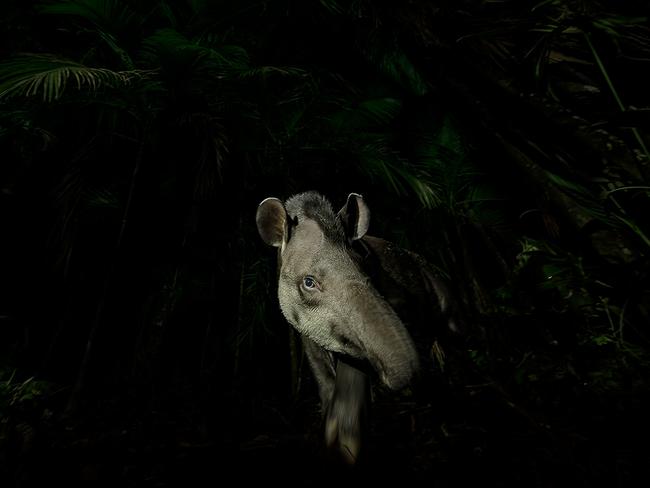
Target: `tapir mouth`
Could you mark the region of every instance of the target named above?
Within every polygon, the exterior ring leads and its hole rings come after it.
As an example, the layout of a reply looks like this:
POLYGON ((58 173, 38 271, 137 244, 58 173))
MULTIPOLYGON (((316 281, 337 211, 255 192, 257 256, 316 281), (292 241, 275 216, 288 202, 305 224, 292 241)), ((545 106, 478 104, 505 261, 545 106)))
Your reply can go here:
POLYGON ((369 359, 370 364, 372 364, 374 369, 383 383, 392 390, 400 390, 408 385, 418 368, 418 361, 415 359, 400 359, 397 364, 386 365, 381 359, 369 359))
POLYGON ((341 353, 331 353, 332 355, 333 365, 336 370, 339 361, 340 361, 360 371, 369 376, 372 376, 377 373, 375 369, 371 363, 369 359, 356 357, 347 354, 341 353))
POLYGON ((340 361, 371 377, 377 377, 387 386, 391 389, 396 390, 400 389, 407 385, 411 378, 412 374, 418 367, 414 365, 407 368, 401 368, 396 371, 390 369, 383 364, 382 360, 378 358, 358 357, 342 353, 332 353, 332 357, 333 365, 335 369, 340 361))

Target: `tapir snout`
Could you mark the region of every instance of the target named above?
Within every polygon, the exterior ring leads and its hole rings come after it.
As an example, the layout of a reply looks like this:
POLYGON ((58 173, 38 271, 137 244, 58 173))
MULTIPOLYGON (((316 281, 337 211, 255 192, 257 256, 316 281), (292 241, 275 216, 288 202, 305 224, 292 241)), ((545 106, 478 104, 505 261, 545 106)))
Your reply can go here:
POLYGON ((348 298, 352 306, 349 321, 355 325, 351 329, 352 342, 360 347, 361 353, 358 357, 368 360, 384 384, 395 391, 407 385, 418 368, 419 363, 417 353, 413 342, 404 325, 387 301, 368 283, 362 285, 356 284, 349 287, 348 298))

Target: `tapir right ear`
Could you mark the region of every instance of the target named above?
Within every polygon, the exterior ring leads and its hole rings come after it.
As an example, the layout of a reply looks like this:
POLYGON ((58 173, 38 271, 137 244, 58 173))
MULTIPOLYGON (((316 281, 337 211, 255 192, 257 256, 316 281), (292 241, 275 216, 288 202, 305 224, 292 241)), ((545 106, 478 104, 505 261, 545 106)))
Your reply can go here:
POLYGON ((370 212, 361 195, 356 193, 350 193, 344 207, 339 211, 338 216, 350 241, 360 239, 365 235, 369 228, 370 216, 370 212))
POLYGON ((256 218, 256 222, 259 234, 266 244, 276 247, 281 247, 284 240, 288 234, 288 218, 287 213, 283 204, 278 198, 267 198, 260 203, 257 210, 256 218))

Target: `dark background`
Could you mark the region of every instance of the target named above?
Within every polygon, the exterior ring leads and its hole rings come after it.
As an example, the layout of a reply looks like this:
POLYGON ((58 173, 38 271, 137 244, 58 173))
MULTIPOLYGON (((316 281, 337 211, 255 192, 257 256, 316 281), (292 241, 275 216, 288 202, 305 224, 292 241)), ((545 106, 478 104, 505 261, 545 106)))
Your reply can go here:
POLYGON ((162 486, 277 481, 289 486, 396 481, 407 486, 637 486, 648 465, 650 337, 649 218, 650 28, 648 2, 547 0, 272 1, 12 0, 0 9, 0 486, 34 486, 52 482, 104 486, 162 486), (430 374, 412 391, 376 397, 371 435, 364 458, 354 471, 340 467, 323 449, 316 389, 295 335, 280 314, 276 299, 275 252, 260 241, 253 221, 258 202, 269 196, 284 198, 304 190, 319 190, 339 208, 350 191, 363 194, 373 213, 370 231, 424 255, 449 280, 467 329, 462 339, 418 346, 445 351, 444 363, 432 352, 422 363, 430 374))

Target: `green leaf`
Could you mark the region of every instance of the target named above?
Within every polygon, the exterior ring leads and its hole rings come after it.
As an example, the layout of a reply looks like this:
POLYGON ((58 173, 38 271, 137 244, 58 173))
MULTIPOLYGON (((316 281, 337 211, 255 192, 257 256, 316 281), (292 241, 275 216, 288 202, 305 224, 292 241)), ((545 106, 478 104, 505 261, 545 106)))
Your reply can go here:
POLYGON ((603 335, 601 335, 592 338, 594 344, 598 345, 599 346, 603 346, 614 342, 614 341, 611 337, 603 335))
POLYGON ((301 70, 290 68, 267 67, 251 68, 247 51, 243 47, 235 45, 217 45, 208 37, 193 39, 189 39, 175 29, 169 28, 164 28, 158 30, 143 41, 141 56, 146 63, 152 66, 162 66, 167 69, 184 74, 188 69, 195 74, 200 74, 215 79, 251 77, 276 73, 284 75, 302 74, 301 70))
POLYGON ((79 90, 85 89, 95 91, 109 87, 116 87, 128 85, 133 79, 150 76, 152 72, 141 70, 115 71, 103 68, 94 68, 69 60, 49 55, 21 55, 0 64, 0 98, 11 96, 40 96, 44 102, 52 102, 61 98, 67 88, 73 87, 79 90))
POLYGON ((365 145, 364 150, 361 154, 361 163, 365 170, 372 176, 378 177, 384 184, 398 195, 406 195, 409 189, 418 199, 425 208, 434 208, 438 203, 437 195, 433 185, 420 175, 413 171, 413 167, 409 167, 408 163, 394 154, 387 153, 381 149, 379 150, 375 147, 365 145))
POLYGON ((424 77, 411 61, 404 51, 400 49, 395 40, 387 46, 376 39, 371 38, 365 52, 366 56, 377 68, 381 72, 396 83, 406 88, 412 93, 419 96, 424 95, 429 92, 430 88, 428 83, 424 77))
POLYGON ((119 60, 122 66, 130 70, 136 68, 127 50, 120 45, 119 39, 124 39, 132 32, 136 32, 140 29, 144 19, 129 7, 128 3, 120 0, 66 0, 40 6, 40 12, 44 14, 72 17, 75 21, 80 20, 82 29, 88 29, 99 37, 110 49, 119 60))
POLYGON ((401 110, 402 104, 400 100, 389 97, 380 98, 365 100, 353 105, 346 104, 343 109, 327 116, 327 120, 332 126, 336 130, 340 132, 348 132, 373 129, 384 126, 394 120, 401 110))

